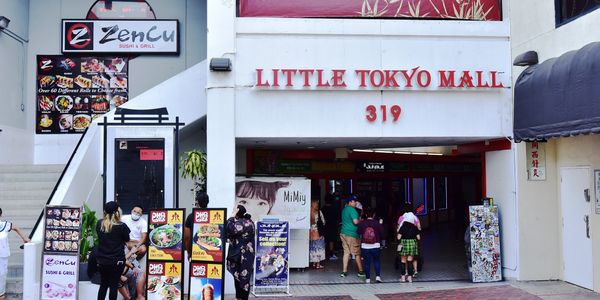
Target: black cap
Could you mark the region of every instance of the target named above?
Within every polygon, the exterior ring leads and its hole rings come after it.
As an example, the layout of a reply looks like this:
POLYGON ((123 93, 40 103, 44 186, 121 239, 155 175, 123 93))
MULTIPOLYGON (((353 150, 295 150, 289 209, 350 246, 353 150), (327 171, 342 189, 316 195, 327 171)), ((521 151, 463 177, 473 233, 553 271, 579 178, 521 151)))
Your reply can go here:
POLYGON ((108 214, 112 214, 118 210, 119 206, 115 201, 111 201, 104 204, 104 212, 108 214))

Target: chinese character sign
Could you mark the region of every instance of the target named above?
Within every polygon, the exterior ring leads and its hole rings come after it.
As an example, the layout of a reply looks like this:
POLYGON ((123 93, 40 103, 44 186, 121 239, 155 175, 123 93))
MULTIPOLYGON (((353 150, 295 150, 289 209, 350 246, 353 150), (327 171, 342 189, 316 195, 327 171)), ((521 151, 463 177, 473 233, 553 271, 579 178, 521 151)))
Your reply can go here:
POLYGON ((224 244, 225 246, 224 234, 225 209, 195 209, 193 212, 193 218, 192 249, 192 260, 195 261, 218 262, 223 262, 224 244))
POLYGON ((539 142, 526 142, 527 167, 528 175, 528 180, 535 181, 546 180, 546 176, 545 172, 546 168, 545 151, 545 143, 539 142))

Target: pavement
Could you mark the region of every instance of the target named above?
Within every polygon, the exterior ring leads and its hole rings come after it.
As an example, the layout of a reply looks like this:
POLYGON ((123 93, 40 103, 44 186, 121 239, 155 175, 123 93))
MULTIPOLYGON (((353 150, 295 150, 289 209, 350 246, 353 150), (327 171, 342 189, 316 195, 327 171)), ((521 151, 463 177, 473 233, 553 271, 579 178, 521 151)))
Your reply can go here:
MULTIPOLYGON (((369 300, 408 299, 412 300, 427 299, 512 299, 522 299, 577 300, 600 299, 600 294, 570 284, 562 281, 506 281, 494 283, 473 283, 465 281, 447 281, 443 282, 383 283, 376 284, 374 283, 348 284, 294 285, 290 287, 291 298, 305 300, 319 299, 340 300, 352 299, 363 300, 369 300)), ((250 298, 271 299, 286 299, 279 297, 256 297, 251 294, 250 298)), ((225 300, 235 299, 233 295, 226 295, 225 300)))

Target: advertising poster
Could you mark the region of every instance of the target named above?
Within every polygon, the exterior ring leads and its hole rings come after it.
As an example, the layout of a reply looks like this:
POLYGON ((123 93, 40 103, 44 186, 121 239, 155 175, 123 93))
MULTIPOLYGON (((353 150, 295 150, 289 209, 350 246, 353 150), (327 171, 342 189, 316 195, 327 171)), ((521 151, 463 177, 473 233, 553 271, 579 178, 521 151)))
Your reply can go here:
POLYGON ((287 287, 289 282, 288 252, 289 238, 289 223, 285 221, 273 221, 265 222, 259 221, 257 224, 257 240, 254 285, 256 288, 263 287, 287 287))
POLYGON ((79 250, 80 223, 81 209, 77 207, 51 206, 46 206, 45 211, 44 246, 43 251, 46 253, 78 254, 79 250))
POLYGON ((310 220, 309 216, 310 212, 311 187, 309 179, 303 178, 284 177, 280 178, 272 177, 236 177, 236 202, 234 208, 238 205, 243 205, 251 216, 253 220, 258 220, 265 216, 270 215, 283 216, 289 223, 291 229, 309 229, 310 225, 310 220))
POLYGON ((225 209, 194 209, 193 216, 192 251, 192 261, 219 262, 223 262, 225 242, 225 231, 224 224, 226 216, 226 212, 225 209))
POLYGON ((224 270, 222 264, 202 263, 191 263, 190 280, 189 300, 220 300, 224 299, 224 285, 223 274, 224 270))
POLYGON ((82 133, 89 125, 93 119, 128 101, 128 59, 124 57, 113 56, 99 57, 75 57, 55 55, 37 55, 36 98, 36 133, 40 134, 73 133, 82 133))
POLYGON ((76 255, 43 254, 41 290, 41 299, 77 299, 78 273, 79 266, 78 261, 79 257, 76 255))
POLYGON ((492 282, 502 280, 500 236, 498 210, 498 206, 486 206, 480 205, 478 206, 469 206, 470 230, 470 235, 472 274, 472 282, 492 282))
POLYGON ((175 261, 181 261, 183 258, 183 233, 184 209, 164 209, 162 210, 150 210, 148 226, 148 236, 150 242, 148 256, 148 260, 175 261))
POLYGON ((413 18, 436 19, 466 20, 495 21, 501 20, 502 12, 501 1, 493 0, 460 0, 438 0, 434 1, 412 0, 388 0, 384 1, 372 0, 346 0, 340 1, 304 0, 300 6, 297 0, 239 0, 239 17, 288 17, 349 18, 413 18))
POLYGON ((183 262, 166 262, 148 262, 147 269, 147 288, 146 299, 151 300, 168 300, 183 299, 183 287, 182 283, 183 269, 183 262))

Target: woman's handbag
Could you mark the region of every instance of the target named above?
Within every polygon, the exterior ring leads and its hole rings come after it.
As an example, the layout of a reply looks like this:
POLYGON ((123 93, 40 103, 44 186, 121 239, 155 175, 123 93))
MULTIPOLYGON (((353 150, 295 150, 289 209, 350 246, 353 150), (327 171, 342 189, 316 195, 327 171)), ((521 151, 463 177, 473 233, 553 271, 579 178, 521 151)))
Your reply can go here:
POLYGON ((318 214, 317 225, 317 229, 320 236, 324 236, 325 234, 325 227, 324 223, 322 219, 322 215, 320 211, 318 214))
POLYGON ((231 263, 239 263, 241 260, 241 243, 236 244, 238 245, 234 245, 230 244, 229 247, 227 255, 226 260, 231 263))
POLYGON ((397 252, 401 252, 403 248, 403 246, 401 242, 399 240, 399 243, 397 247, 397 252))

